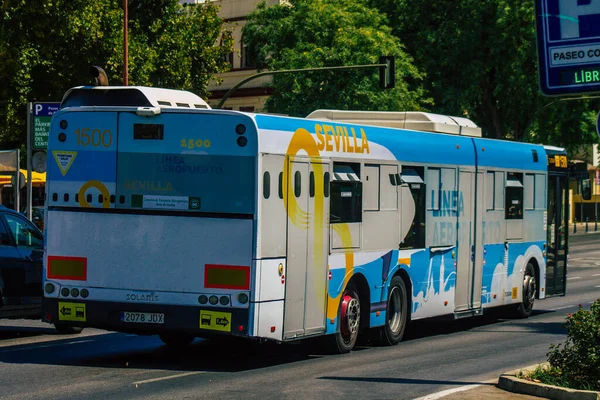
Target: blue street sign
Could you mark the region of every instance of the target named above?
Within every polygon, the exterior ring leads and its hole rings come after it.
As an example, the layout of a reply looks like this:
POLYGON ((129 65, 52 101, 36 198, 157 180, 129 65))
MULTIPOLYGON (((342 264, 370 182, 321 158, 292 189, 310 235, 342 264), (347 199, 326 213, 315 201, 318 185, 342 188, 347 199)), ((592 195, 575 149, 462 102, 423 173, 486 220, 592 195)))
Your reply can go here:
POLYGON ((600 92, 600 0, 535 0, 535 7, 540 87, 544 95, 582 94, 592 92, 600 92))
POLYGON ((60 103, 55 102, 39 103, 33 103, 33 135, 32 148, 38 150, 46 150, 47 148, 48 138, 50 127, 51 116, 60 109, 60 103))

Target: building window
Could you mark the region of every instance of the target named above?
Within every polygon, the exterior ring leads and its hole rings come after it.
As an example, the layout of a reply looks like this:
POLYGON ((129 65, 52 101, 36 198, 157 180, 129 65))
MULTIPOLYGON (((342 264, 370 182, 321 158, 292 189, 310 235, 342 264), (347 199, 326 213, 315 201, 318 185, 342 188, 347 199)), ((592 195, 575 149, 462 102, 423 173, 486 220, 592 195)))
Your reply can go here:
POLYGON ((254 51, 248 47, 248 45, 244 43, 244 38, 242 35, 241 44, 241 68, 254 68, 256 65, 255 60, 255 56, 254 51))

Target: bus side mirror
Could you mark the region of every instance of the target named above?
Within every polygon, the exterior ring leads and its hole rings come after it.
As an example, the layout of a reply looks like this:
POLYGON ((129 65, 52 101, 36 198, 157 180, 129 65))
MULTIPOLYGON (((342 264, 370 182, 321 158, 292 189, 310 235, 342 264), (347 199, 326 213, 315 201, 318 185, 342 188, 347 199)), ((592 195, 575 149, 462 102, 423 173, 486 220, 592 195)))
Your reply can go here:
POLYGON ((588 178, 584 178, 586 179, 582 179, 581 184, 582 192, 582 198, 585 200, 590 200, 591 198, 591 180, 588 178))

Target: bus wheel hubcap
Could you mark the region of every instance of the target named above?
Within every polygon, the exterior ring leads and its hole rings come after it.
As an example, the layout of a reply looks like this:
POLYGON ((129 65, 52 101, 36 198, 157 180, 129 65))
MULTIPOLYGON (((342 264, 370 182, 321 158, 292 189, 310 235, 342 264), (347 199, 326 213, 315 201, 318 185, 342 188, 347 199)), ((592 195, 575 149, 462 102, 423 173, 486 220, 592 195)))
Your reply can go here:
POLYGON ((360 305, 358 299, 355 298, 348 294, 345 294, 342 299, 341 316, 341 333, 344 339, 349 341, 355 335, 358 330, 359 323, 360 319, 360 305))
POLYGON ((388 322, 390 330, 394 333, 400 332, 401 321, 402 317, 402 302, 400 290, 398 287, 393 287, 391 291, 388 303, 388 322))
POLYGON ((533 276, 526 274, 524 280, 524 296, 528 306, 529 306, 534 303, 535 298, 536 284, 535 279, 533 276))

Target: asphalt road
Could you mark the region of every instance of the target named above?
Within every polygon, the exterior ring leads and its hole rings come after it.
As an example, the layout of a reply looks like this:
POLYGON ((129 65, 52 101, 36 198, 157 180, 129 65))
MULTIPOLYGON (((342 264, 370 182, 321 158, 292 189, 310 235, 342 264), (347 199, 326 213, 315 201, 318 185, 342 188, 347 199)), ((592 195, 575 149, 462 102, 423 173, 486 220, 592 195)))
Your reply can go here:
POLYGON ((251 345, 246 343, 197 340, 189 349, 179 352, 167 349, 156 336, 144 337, 87 329, 81 335, 69 336, 56 334, 50 325, 33 321, 0 320, 0 399, 53 399, 76 398, 94 399, 121 398, 167 399, 236 398, 253 399, 325 399, 342 398, 411 399, 439 391, 494 379, 502 372, 544 361, 550 344, 563 341, 567 334, 562 324, 567 314, 576 311, 579 303, 586 307, 600 296, 600 234, 571 236, 567 295, 536 302, 534 315, 526 320, 504 319, 502 314, 487 312, 483 317, 449 322, 432 321, 416 323, 411 326, 404 341, 396 347, 378 347, 365 343, 348 355, 333 355, 326 352, 320 340, 298 345, 251 345))

